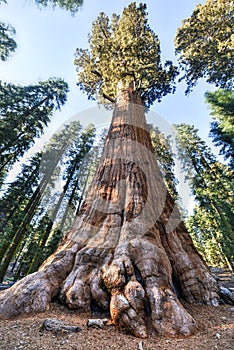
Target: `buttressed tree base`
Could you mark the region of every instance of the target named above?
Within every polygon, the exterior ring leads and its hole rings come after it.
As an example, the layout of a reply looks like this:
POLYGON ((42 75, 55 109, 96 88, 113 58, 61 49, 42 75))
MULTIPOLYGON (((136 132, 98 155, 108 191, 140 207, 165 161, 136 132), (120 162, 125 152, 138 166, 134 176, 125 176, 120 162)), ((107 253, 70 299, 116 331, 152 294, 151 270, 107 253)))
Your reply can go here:
POLYGON ((171 336, 187 336, 196 332, 196 323, 177 297, 173 283, 175 279, 183 297, 187 302, 209 305, 219 305, 218 286, 205 263, 196 250, 188 233, 180 217, 179 212, 165 186, 155 158, 149 132, 145 120, 143 99, 137 90, 131 89, 119 89, 117 97, 112 121, 99 165, 80 212, 70 230, 65 236, 62 243, 52 256, 45 261, 38 271, 22 279, 9 289, 0 293, 0 313, 2 317, 9 317, 36 312, 42 312, 48 309, 52 298, 58 298, 70 308, 80 310, 90 310, 91 306, 95 305, 110 313, 112 320, 120 329, 142 338, 147 337, 149 333, 171 336))

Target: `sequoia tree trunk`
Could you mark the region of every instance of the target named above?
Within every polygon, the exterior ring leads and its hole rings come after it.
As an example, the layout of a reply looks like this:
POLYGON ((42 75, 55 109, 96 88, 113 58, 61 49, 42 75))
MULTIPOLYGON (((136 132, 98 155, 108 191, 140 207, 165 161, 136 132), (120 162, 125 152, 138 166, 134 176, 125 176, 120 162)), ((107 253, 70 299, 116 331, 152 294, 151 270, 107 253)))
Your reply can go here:
POLYGON ((146 124, 142 99, 137 92, 122 89, 118 96, 111 125, 97 171, 80 211, 70 231, 66 233, 62 243, 55 253, 46 260, 37 272, 27 276, 1 295, 0 300, 0 312, 4 318, 25 313, 45 311, 48 307, 52 298, 57 297, 71 308, 88 311, 93 304, 110 311, 112 321, 122 329, 142 338, 147 337, 148 332, 171 336, 192 334, 196 329, 195 321, 179 301, 172 282, 179 284, 184 298, 189 302, 202 303, 208 305, 215 305, 219 303, 218 286, 205 263, 196 250, 188 233, 180 218, 179 212, 165 186, 155 159, 148 128, 146 124))

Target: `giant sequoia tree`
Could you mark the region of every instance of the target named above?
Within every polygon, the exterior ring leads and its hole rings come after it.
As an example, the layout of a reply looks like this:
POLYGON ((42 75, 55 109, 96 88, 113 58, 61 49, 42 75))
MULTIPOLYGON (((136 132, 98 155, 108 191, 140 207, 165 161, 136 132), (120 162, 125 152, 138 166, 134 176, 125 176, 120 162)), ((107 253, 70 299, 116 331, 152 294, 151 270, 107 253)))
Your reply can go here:
POLYGON ((90 50, 78 50, 76 60, 80 87, 92 98, 96 98, 99 102, 112 101, 114 108, 112 121, 97 170, 78 215, 71 229, 65 234, 62 244, 42 265, 37 272, 29 275, 1 294, 0 310, 3 316, 10 316, 37 311, 43 311, 47 309, 52 298, 56 297, 73 309, 86 310, 95 305, 110 312, 112 321, 121 328, 139 337, 147 337, 149 330, 157 334, 177 335, 190 335, 195 331, 196 325, 194 320, 178 299, 172 282, 176 280, 185 299, 189 302, 217 305, 219 301, 217 285, 208 268, 194 247, 172 198, 166 188, 156 161, 144 113, 145 109, 155 101, 173 90, 173 82, 176 75, 176 70, 169 61, 162 67, 158 38, 149 27, 147 20, 146 6, 133 3, 123 10, 122 17, 114 15, 111 21, 102 12, 93 25, 92 32, 89 38, 90 50))

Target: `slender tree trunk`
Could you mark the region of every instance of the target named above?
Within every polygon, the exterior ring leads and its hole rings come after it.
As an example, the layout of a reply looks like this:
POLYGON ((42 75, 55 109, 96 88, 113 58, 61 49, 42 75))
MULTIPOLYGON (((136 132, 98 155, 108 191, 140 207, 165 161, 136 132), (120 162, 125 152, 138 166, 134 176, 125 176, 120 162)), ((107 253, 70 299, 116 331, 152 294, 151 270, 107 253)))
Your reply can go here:
POLYGON ((18 228, 17 228, 12 241, 2 258, 2 263, 0 267, 0 282, 2 282, 8 267, 16 251, 19 244, 24 237, 26 230, 27 225, 29 224, 33 217, 37 208, 41 201, 41 199, 55 169, 61 159, 62 156, 66 150, 68 146, 67 141, 62 145, 61 149, 56 158, 50 166, 37 187, 30 200, 26 206, 23 211, 24 218, 18 228))
POLYGON ((26 241, 25 239, 20 248, 17 252, 17 254, 14 260, 11 270, 11 272, 14 276, 14 281, 17 281, 19 277, 19 273, 18 272, 20 269, 22 259, 24 255, 23 251, 27 243, 27 239, 26 241))
POLYGON ((49 223, 46 228, 45 232, 41 236, 38 243, 34 256, 29 268, 28 273, 34 272, 38 267, 40 263, 40 259, 39 255, 43 246, 44 246, 49 236, 55 220, 61 206, 63 200, 69 187, 71 181, 77 166, 77 163, 75 163, 72 169, 71 173, 70 173, 65 185, 64 184, 63 190, 60 194, 59 198, 52 213, 50 222, 49 223))
POLYGON ((2 293, 0 299, 0 312, 4 317, 35 311, 43 311, 48 307, 52 297, 57 296, 71 308, 88 311, 93 303, 105 310, 110 310, 112 321, 122 329, 144 339, 150 332, 171 336, 192 334, 196 329, 195 321, 182 305, 175 293, 173 286, 173 277, 180 283, 183 294, 187 301, 217 306, 219 300, 217 284, 205 263, 194 247, 192 241, 181 220, 177 209, 165 186, 155 159, 149 131, 146 124, 142 99, 136 92, 122 90, 118 95, 112 121, 99 165, 78 216, 62 244, 51 257, 47 259, 36 273, 27 276, 10 289, 2 293))
MULTIPOLYGON (((79 176, 77 176, 75 183, 73 186, 72 192, 70 196, 64 212, 62 218, 61 222, 59 226, 59 230, 62 232, 63 232, 65 223, 70 209, 75 196, 76 192, 78 189, 79 180, 79 176)), ((80 204, 80 200, 79 198, 79 202, 80 204)))
MULTIPOLYGON (((24 188, 21 188, 21 194, 20 194, 15 198, 14 199, 14 203, 11 207, 7 207, 7 203, 5 203, 6 204, 2 211, 4 213, 4 217, 1 219, 0 224, 0 231, 2 234, 2 241, 0 247, 0 263, 1 263, 10 245, 10 242, 13 240, 15 233, 12 229, 10 232, 5 232, 3 231, 8 224, 12 217, 16 214, 19 209, 20 205, 22 204, 25 199, 25 194, 29 189, 35 181, 35 177, 38 172, 39 166, 39 164, 29 177, 27 183, 26 182, 24 188)), ((4 205, 4 201, 3 202, 2 206, 4 205)))

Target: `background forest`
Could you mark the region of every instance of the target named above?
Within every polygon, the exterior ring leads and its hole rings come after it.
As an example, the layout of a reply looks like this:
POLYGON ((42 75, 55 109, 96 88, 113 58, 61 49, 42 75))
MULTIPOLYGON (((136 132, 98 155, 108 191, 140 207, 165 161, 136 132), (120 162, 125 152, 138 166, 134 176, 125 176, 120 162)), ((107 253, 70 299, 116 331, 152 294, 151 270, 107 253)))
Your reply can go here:
MULTIPOLYGON (((0 18, 0 51, 1 67, 7 66, 6 73, 2 75, 0 85, 0 194, 0 229, 1 233, 0 248, 0 281, 7 280, 15 281, 32 272, 36 271, 41 264, 56 248, 61 241, 65 232, 71 225, 80 208, 87 189, 95 172, 105 137, 105 130, 96 123, 82 123, 85 117, 67 122, 59 129, 53 128, 55 117, 65 104, 66 121, 71 115, 69 108, 69 87, 63 78, 50 78, 28 85, 18 84, 7 79, 8 69, 7 63, 13 61, 17 51, 17 30, 0 18), (52 136, 47 143, 42 142, 42 136, 52 125, 52 136)), ((176 131, 176 137, 164 133, 157 124, 150 125, 154 150, 168 189, 173 197, 177 199, 187 226, 197 248, 209 265, 216 266, 226 266, 233 271, 234 263, 234 217, 233 212, 234 124, 233 67, 234 50, 233 13, 232 0, 208 0, 190 11, 189 16, 174 33, 176 57, 173 63, 177 65, 175 71, 178 76, 176 87, 188 95, 187 100, 192 99, 193 94, 199 94, 196 85, 210 83, 203 98, 209 109, 211 120, 209 134, 212 145, 203 139, 197 125, 190 124, 190 118, 180 123, 176 120, 170 121, 176 131), (181 168, 194 200, 193 212, 187 212, 180 197, 176 168, 177 161, 181 163, 181 168)), ((57 12, 67 10, 72 22, 83 16, 82 12, 89 1, 56 1, 36 0, 29 3, 39 13, 39 9, 46 11, 52 16, 57 12), (50 9, 53 5, 56 11, 50 9)), ((77 50, 75 64, 78 72, 83 52, 77 50)), ((11 1, 0 0, 0 9, 12 6, 11 1)), ((80 89, 84 89, 82 78, 78 77, 80 89)), ((76 86, 76 92, 80 99, 85 100, 76 86)), ((92 101, 90 105, 83 104, 82 109, 94 105, 92 101)), ((82 41, 77 40, 77 45, 83 46, 82 41)), ((87 33, 92 26, 89 22, 87 33)), ((92 99, 92 90, 89 97, 92 99)))

